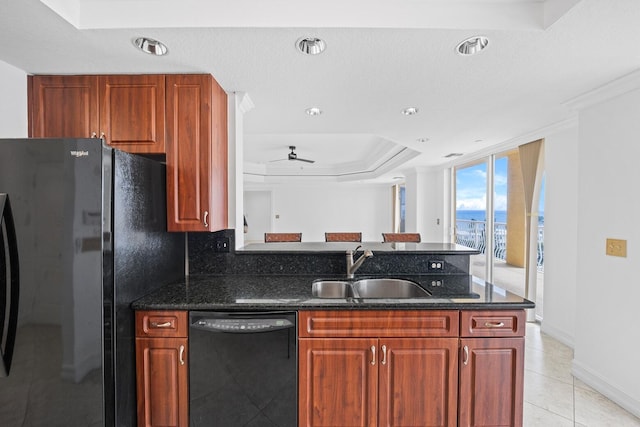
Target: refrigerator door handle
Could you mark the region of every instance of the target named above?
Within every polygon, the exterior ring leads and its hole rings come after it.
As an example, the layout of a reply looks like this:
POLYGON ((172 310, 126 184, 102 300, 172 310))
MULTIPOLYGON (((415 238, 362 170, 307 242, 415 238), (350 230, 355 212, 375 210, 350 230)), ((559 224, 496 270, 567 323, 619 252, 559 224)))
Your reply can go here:
POLYGON ((17 243, 15 228, 8 195, 0 192, 0 320, 0 377, 8 377, 10 369, 15 341, 18 315, 19 291, 19 269, 17 243))

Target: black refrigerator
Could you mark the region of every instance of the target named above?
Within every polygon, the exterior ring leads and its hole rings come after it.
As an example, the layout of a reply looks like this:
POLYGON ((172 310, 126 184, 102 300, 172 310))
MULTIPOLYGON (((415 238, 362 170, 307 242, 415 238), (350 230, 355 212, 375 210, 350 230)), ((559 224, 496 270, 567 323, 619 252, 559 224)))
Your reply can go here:
POLYGON ((136 426, 134 314, 129 305, 132 301, 170 282, 185 277, 185 233, 166 233, 166 189, 165 166, 162 162, 106 147, 97 139, 0 139, 0 210, 3 216, 0 225, 0 423, 3 427, 24 426, 136 426))

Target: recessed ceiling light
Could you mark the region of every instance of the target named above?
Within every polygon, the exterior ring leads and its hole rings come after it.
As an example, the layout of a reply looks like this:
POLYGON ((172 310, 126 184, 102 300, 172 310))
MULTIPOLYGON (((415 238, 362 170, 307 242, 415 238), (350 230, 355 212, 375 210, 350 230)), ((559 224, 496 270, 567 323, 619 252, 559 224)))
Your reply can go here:
POLYGON ((417 114, 419 110, 415 107, 408 107, 402 110, 402 114, 409 116, 417 114))
POLYGON ((416 141, 416 142, 421 143, 425 143, 429 141, 429 138, 418 138, 416 141))
POLYGON ((312 116, 316 116, 322 114, 322 110, 320 108, 316 107, 310 107, 312 108, 308 108, 305 110, 306 114, 312 116))
POLYGON ((312 55, 316 55, 322 53, 326 47, 326 43, 321 39, 313 37, 309 37, 307 38, 301 38, 296 42, 296 46, 299 51, 305 54, 312 55))
POLYGON ((168 48, 162 42, 149 38, 144 37, 140 37, 133 40, 133 44, 140 50, 146 53, 158 56, 162 56, 168 54, 168 48))
POLYGON ((456 50, 458 54, 466 56, 473 55, 485 49, 488 45, 489 41, 487 37, 483 36, 475 36, 467 39, 463 41, 457 45, 456 50))

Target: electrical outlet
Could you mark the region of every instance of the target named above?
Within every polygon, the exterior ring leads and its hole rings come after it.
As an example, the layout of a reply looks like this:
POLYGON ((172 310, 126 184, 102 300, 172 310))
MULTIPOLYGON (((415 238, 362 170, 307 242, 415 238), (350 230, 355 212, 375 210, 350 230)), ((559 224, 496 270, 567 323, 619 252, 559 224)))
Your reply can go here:
POLYGON ((606 255, 612 256, 625 257, 627 256, 627 240, 616 239, 606 238, 606 255))
POLYGON ((429 260, 428 263, 428 271, 437 271, 441 272, 444 271, 444 261, 440 260, 429 260))
POLYGON ((228 237, 222 237, 215 240, 215 242, 214 251, 220 253, 229 252, 230 240, 228 237))

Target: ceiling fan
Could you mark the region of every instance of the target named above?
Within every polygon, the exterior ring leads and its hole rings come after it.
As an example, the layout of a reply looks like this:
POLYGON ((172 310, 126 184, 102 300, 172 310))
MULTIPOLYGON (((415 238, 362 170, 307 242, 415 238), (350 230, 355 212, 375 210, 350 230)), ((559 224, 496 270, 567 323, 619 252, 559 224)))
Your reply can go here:
POLYGON ((295 152, 296 147, 294 146, 288 146, 291 151, 286 159, 273 160, 272 162, 280 161, 285 160, 292 160, 305 162, 309 163, 313 163, 316 161, 307 159, 299 158, 298 156, 295 152))

